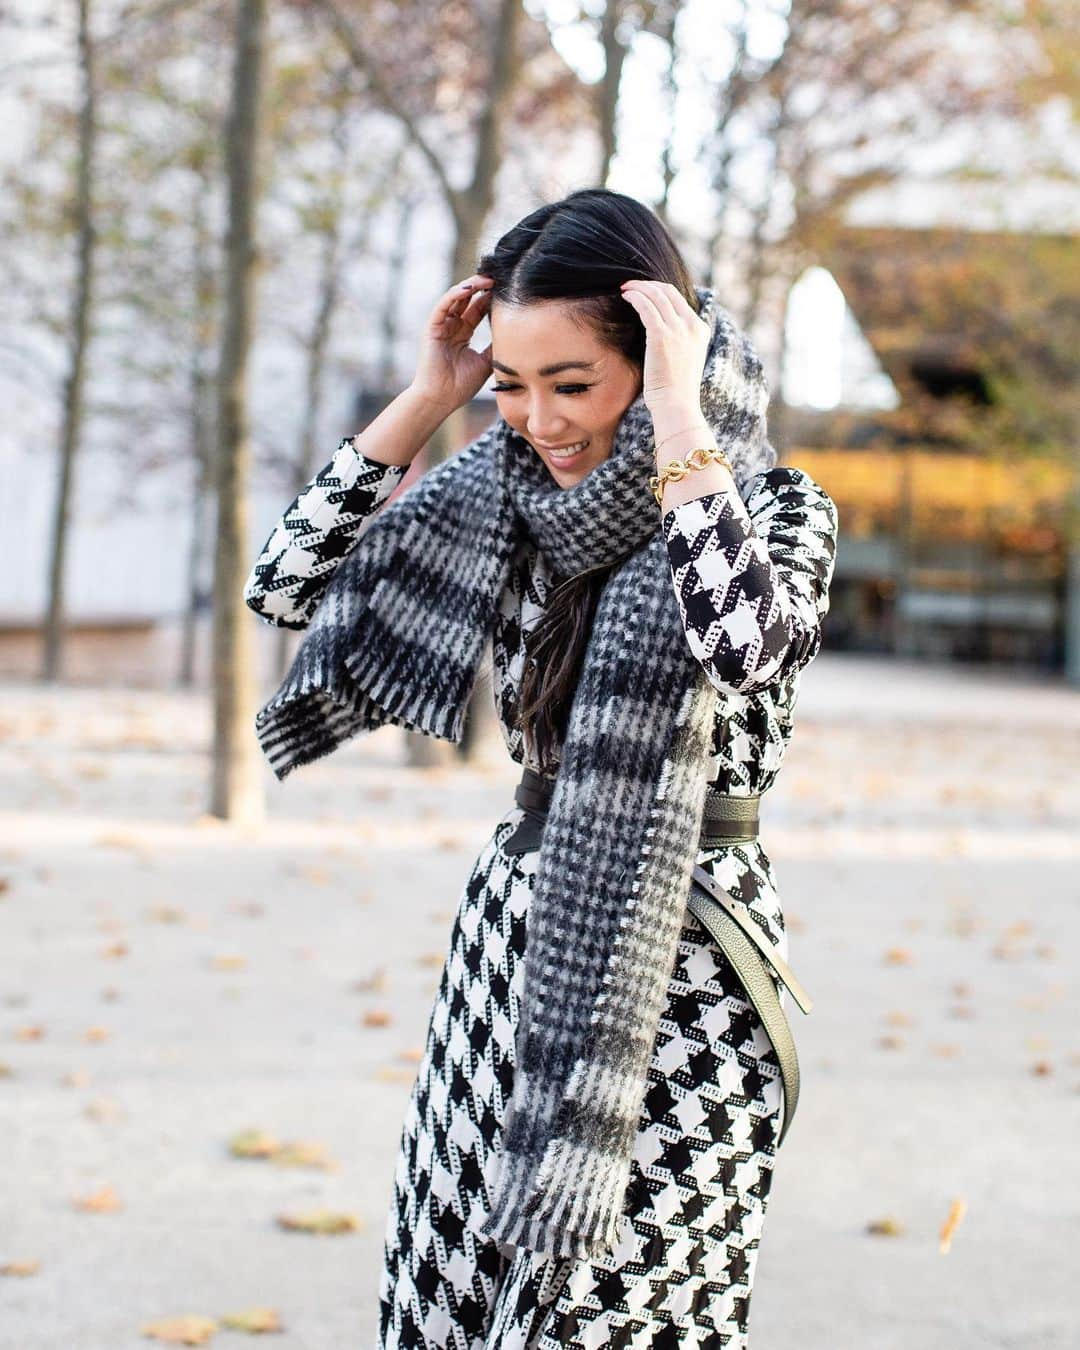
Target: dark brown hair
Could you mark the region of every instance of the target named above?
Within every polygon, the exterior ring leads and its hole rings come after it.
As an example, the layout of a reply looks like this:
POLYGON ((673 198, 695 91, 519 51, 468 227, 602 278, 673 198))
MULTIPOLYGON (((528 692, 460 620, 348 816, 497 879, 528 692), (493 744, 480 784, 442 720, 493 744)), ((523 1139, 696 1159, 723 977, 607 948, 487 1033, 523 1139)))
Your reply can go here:
MULTIPOLYGON (((584 188, 532 212, 499 239, 491 251, 480 256, 476 270, 494 280, 491 300, 516 306, 553 298, 572 302, 571 318, 590 325, 601 339, 642 370, 645 356, 646 332, 634 308, 620 293, 620 283, 629 279, 657 280, 674 285, 697 313, 699 305, 693 282, 677 245, 654 212, 631 197, 605 188, 584 188)), ((541 618, 524 636, 526 656, 516 721, 542 773, 554 773, 557 750, 563 740, 600 593, 616 562, 566 578, 555 578, 541 618)))

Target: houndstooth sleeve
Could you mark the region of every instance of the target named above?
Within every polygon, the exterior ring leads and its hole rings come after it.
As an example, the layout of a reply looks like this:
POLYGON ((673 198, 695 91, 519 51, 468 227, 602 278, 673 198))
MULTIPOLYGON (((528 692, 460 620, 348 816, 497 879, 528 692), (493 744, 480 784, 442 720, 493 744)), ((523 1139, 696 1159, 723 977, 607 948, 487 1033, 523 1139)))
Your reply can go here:
POLYGON ((743 693, 766 686, 806 666, 821 647, 821 623, 829 608, 829 587, 834 569, 838 523, 837 506, 819 484, 802 469, 776 466, 757 476, 744 503, 750 524, 733 509, 728 492, 718 492, 674 506, 662 515, 674 585, 689 645, 711 682, 720 692, 743 693))
POLYGON ((257 615, 273 626, 297 629, 307 627, 339 564, 359 539, 364 521, 392 494, 407 472, 408 466, 382 464, 358 453, 349 437, 341 441, 333 458, 299 493, 275 525, 245 584, 244 601, 257 615))

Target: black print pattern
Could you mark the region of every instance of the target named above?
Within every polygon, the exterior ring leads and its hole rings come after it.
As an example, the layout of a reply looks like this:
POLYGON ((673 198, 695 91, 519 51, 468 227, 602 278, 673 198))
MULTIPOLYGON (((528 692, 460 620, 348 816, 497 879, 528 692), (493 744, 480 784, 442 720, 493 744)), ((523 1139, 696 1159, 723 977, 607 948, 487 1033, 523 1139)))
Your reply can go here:
MULTIPOLYGON (((522 1251, 509 1258, 469 1226, 489 1202, 484 1169, 497 1146, 513 1081, 516 1031, 531 890, 538 853, 510 856, 501 847, 524 816, 515 805, 496 826, 464 887, 430 1021, 424 1054, 406 1112, 385 1235, 385 1259, 379 1283, 379 1349, 515 1350, 623 1346, 742 1350, 782 1108, 780 1070, 769 1040, 722 953, 688 914, 652 1057, 618 1246, 603 1258, 561 1261, 522 1251)), ((783 955, 788 953, 782 913, 767 858, 756 843, 701 853, 702 865, 748 906, 783 955)))
MULTIPOLYGON (((766 1035, 724 956, 688 913, 649 1072, 620 1244, 604 1259, 560 1261, 520 1252, 512 1259, 470 1229, 470 1219, 488 1203, 484 1169, 496 1149, 513 1080, 514 1035, 536 853, 510 857, 501 847, 522 816, 514 806, 497 825, 465 884, 404 1125, 388 1215, 377 1349, 552 1350, 556 1347, 706 1350, 746 1350, 747 1319, 782 1106, 778 1064, 766 1035)), ((661 515, 674 585, 691 650, 720 694, 713 734, 710 781, 724 793, 764 793, 774 780, 790 737, 800 674, 819 649, 835 555, 837 508, 819 485, 799 468, 775 467, 759 475, 745 503, 750 530, 722 492, 677 505, 661 515)), ((263 620, 302 629, 311 619, 337 565, 359 538, 365 520, 392 494, 406 470, 366 459, 344 440, 331 462, 298 496, 275 527, 249 578, 244 599, 263 620)), ((493 692, 507 751, 517 763, 528 763, 513 716, 524 656, 523 635, 543 611, 551 577, 543 556, 526 540, 515 557, 499 604, 492 638, 493 692)), ((759 841, 699 854, 699 858, 788 956, 783 914, 771 862, 759 841)))
POLYGON ((365 521, 393 492, 407 472, 406 466, 384 465, 359 455, 349 437, 341 441, 332 460, 304 487, 274 527, 245 585, 244 598, 249 607, 268 623, 301 631, 312 617, 339 563, 358 541, 365 521))

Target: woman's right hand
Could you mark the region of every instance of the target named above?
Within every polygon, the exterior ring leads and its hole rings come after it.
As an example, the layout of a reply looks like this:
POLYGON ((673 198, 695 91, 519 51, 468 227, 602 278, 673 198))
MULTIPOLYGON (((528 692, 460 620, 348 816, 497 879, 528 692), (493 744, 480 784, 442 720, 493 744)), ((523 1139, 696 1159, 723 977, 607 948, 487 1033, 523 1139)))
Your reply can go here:
POLYGON ((445 291, 432 310, 423 331, 417 367, 411 386, 415 393, 449 412, 469 402, 479 390, 492 371, 490 343, 482 352, 470 347, 470 341, 478 325, 489 309, 493 279, 481 274, 475 274, 445 291))

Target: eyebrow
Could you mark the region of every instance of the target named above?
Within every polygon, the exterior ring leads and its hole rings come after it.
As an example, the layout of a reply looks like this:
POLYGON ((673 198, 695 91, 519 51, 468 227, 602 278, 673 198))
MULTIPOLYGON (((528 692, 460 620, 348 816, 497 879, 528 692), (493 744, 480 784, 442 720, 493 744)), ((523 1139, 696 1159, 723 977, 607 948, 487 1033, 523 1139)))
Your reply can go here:
MULTIPOLYGON (((540 368, 538 372, 540 376, 553 375, 569 369, 595 369, 596 362, 574 361, 565 361, 540 368)), ((492 366, 503 373, 511 375, 518 375, 517 371, 492 359, 492 366)))

